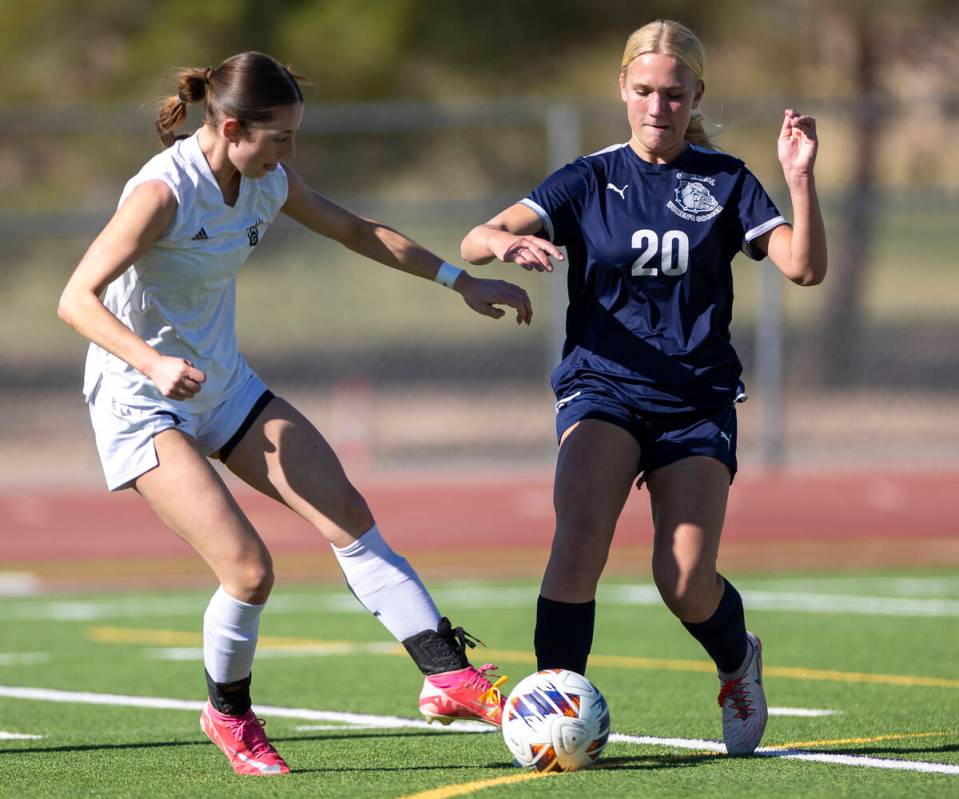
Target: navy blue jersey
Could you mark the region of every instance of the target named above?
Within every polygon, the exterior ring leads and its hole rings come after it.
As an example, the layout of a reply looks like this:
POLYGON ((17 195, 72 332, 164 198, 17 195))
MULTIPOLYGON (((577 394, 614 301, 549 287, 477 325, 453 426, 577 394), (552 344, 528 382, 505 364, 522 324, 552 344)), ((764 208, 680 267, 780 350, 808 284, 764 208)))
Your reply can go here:
POLYGON ((734 157, 691 145, 669 165, 644 162, 626 143, 578 159, 552 174, 522 202, 540 215, 547 237, 567 251, 569 302, 563 360, 554 373, 552 385, 560 398, 586 385, 603 387, 638 408, 664 412, 686 412, 719 407, 733 402, 740 387, 741 364, 730 341, 729 327, 733 300, 731 260, 740 249, 755 260, 763 257, 750 242, 786 221, 754 176, 734 157))

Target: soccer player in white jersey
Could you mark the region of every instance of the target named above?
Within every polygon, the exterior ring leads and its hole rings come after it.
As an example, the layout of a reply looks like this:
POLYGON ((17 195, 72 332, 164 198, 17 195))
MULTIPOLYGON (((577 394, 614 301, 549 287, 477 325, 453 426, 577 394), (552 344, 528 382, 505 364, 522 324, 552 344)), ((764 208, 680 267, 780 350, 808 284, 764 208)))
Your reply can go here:
POLYGON ((414 570, 384 540, 364 499, 348 479, 325 438, 290 404, 270 392, 238 352, 235 331, 235 279, 238 271, 280 211, 307 227, 383 264, 454 289, 474 311, 497 319, 506 313, 498 304, 515 308, 517 323, 529 323, 532 311, 526 292, 507 282, 478 279, 449 264, 384 224, 357 216, 315 193, 283 162, 292 157, 305 106, 295 75, 269 55, 246 51, 211 69, 184 69, 178 73, 178 92, 161 103, 156 124, 167 149, 152 159, 127 184, 115 214, 84 255, 60 296, 59 316, 90 340, 84 389, 108 486, 112 490, 135 487, 161 518, 209 564, 220 584, 204 614, 204 662, 210 700, 200 717, 203 730, 224 751, 237 773, 264 775, 287 773, 288 767, 267 739, 251 707, 250 680, 260 615, 274 582, 270 553, 207 459, 216 457, 243 481, 302 515, 330 542, 352 593, 403 644, 425 676, 419 709, 429 720, 477 719, 498 726, 504 697, 485 675, 494 666, 472 667, 464 651, 476 642, 441 615, 414 570), (185 120, 188 103, 203 102, 205 122, 193 136, 175 138, 173 131, 185 120))
POLYGON ((557 171, 526 197, 465 236, 461 254, 475 265, 495 258, 538 271, 550 271, 566 246, 569 295, 564 356, 554 373, 559 449, 555 480, 556 531, 539 598, 534 640, 539 666, 584 672, 592 641, 596 590, 618 519, 634 480, 648 487, 654 524, 653 575, 664 602, 717 663, 724 738, 729 754, 752 754, 762 738, 768 712, 761 680, 761 642, 746 627, 741 595, 715 568, 729 488, 736 471, 736 403, 745 399, 740 363, 729 339, 732 298, 731 259, 740 248, 754 260, 767 256, 794 284, 815 286, 825 278, 827 260, 825 234, 812 173, 818 144, 813 118, 786 110, 777 149, 795 216, 790 226, 743 162, 714 149, 695 110, 703 99, 703 48, 693 32, 679 23, 661 19, 636 30, 628 39, 621 65, 620 88, 632 134, 629 141, 577 160, 557 171))

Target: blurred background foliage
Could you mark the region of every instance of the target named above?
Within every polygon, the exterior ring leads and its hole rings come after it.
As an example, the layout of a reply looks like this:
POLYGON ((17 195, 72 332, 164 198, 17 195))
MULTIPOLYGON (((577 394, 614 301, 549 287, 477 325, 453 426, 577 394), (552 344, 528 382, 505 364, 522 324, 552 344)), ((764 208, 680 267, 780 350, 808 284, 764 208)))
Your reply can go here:
MULTIPOLYGON (((0 208, 41 208, 116 196, 116 164, 124 175, 151 139, 149 124, 154 100, 173 91, 170 74, 175 66, 213 66, 236 52, 255 48, 275 55, 308 77, 310 106, 374 101, 470 104, 493 98, 530 98, 616 105, 619 59, 628 32, 652 18, 670 15, 692 26, 704 40, 707 53, 705 114, 719 144, 776 170, 772 147, 751 147, 749 132, 780 113, 783 101, 820 113, 859 117, 865 124, 840 126, 830 132, 819 165, 819 181, 837 187, 857 178, 855 153, 865 135, 879 140, 871 163, 885 162, 876 176, 881 185, 940 188, 959 184, 959 158, 943 139, 959 114, 959 7, 955 0, 848 0, 839 4, 822 0, 628 2, 620 0, 489 0, 483 3, 424 0, 112 0, 8 0, 0 5, 0 67, 8 78, 0 84, 0 208), (140 109, 143 119, 122 124, 124 137, 101 148, 94 159, 81 139, 64 148, 56 134, 78 127, 94 147, 104 131, 90 131, 89 115, 98 111, 107 130, 118 107, 140 109)), ((502 177, 478 167, 456 186, 486 195, 502 177)), ((386 187, 397 182, 407 186, 400 157, 393 166, 370 172, 386 187)), ((449 154, 439 149, 432 174, 441 174, 449 154)))
POLYGON ((739 0, 706 3, 683 0, 636 2, 620 0, 487 0, 483 3, 427 0, 176 0, 8 0, 0 5, 0 64, 11 79, 0 85, 0 102, 46 104, 140 102, 161 90, 162 65, 213 65, 236 52, 254 48, 275 54, 313 79, 312 100, 320 102, 386 99, 447 99, 458 96, 513 96, 533 93, 548 96, 614 97, 619 57, 628 32, 654 17, 675 17, 694 28, 706 44, 712 91, 722 96, 848 97, 858 89, 854 71, 856 27, 868 24, 875 32, 881 78, 876 87, 914 97, 956 86, 956 29, 959 7, 953 0, 771 0, 761 3, 739 0))
MULTIPOLYGON (((596 0, 324 0, 95 0, 4 0, 0 10, 0 191, 0 283, 5 300, 0 337, 17 343, 0 360, 1 400, 18 397, 18 410, 47 408, 37 390, 75 390, 85 343, 56 319, 52 308, 67 275, 114 206, 123 184, 159 146, 151 128, 155 100, 172 92, 171 70, 179 66, 211 66, 247 48, 269 52, 308 77, 307 114, 294 166, 318 190, 350 208, 385 219, 453 260, 463 233, 530 190, 555 166, 556 112, 571 112, 574 153, 590 152, 629 137, 616 85, 623 45, 630 31, 656 17, 676 18, 694 29, 706 45, 706 121, 719 146, 743 158, 789 212, 774 148, 784 106, 815 114, 823 140, 816 171, 830 238, 831 273, 823 289, 785 291, 786 434, 796 452, 819 435, 825 452, 899 452, 907 438, 928 452, 959 451, 959 425, 944 439, 934 418, 955 411, 959 381, 959 275, 954 267, 955 218, 959 217, 959 150, 951 145, 959 118, 959 4, 953 0, 720 0, 716 2, 596 0), (832 422, 824 422, 817 389, 831 386, 832 422)), ((448 419, 435 446, 448 449, 452 429, 471 446, 499 446, 476 411, 478 382, 516 454, 551 452, 548 412, 542 396, 561 321, 562 303, 548 283, 492 266, 488 273, 517 279, 535 295, 538 324, 524 334, 469 317, 455 299, 368 264, 280 220, 240 281, 241 343, 268 379, 313 387, 341 378, 432 387, 412 404, 454 406, 450 391, 463 390, 463 416, 448 419), (511 405, 517 422, 510 429, 501 399, 509 386, 531 390, 511 405)), ((751 376, 756 320, 764 308, 751 264, 738 265, 735 340, 751 376)), ((377 401, 360 389, 339 406, 368 409, 377 401)), ((33 421, 21 418, 6 435, 35 440, 33 421)), ((743 445, 747 460, 752 433, 744 414, 743 445)))

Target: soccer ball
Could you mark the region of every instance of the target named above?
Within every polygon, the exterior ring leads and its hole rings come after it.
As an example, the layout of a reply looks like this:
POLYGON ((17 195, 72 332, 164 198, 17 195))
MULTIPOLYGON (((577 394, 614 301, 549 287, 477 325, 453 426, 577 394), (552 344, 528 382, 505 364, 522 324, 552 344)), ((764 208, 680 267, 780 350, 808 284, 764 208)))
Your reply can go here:
POLYGON ((599 758, 608 740, 610 729, 610 716, 607 704, 602 694, 587 678, 574 672, 560 669, 546 669, 524 678, 512 690, 506 702, 502 719, 502 732, 506 745, 520 766, 546 772, 572 771, 590 766, 599 758))

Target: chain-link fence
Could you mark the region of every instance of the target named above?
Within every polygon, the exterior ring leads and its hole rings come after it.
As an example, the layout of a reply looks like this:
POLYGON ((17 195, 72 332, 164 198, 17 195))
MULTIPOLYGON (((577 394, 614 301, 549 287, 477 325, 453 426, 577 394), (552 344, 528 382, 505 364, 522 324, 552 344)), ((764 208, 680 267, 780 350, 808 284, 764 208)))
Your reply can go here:
MULTIPOLYGON (((753 400, 740 413, 741 461, 745 468, 786 464, 821 468, 866 464, 885 469, 959 461, 959 272, 954 267, 951 246, 959 203, 959 166, 947 148, 929 152, 914 180, 896 142, 919 126, 925 138, 955 123, 956 106, 935 106, 927 119, 895 117, 887 128, 870 220, 868 259, 855 299, 855 341, 821 341, 823 313, 836 294, 830 288, 848 266, 842 256, 852 190, 849 183, 851 109, 823 102, 804 109, 817 115, 823 144, 817 169, 831 245, 831 275, 824 286, 806 290, 787 285, 770 264, 737 259, 733 333, 753 400), (837 378, 823 374, 819 362, 839 346, 853 347, 852 365, 837 378)), ((274 389, 287 395, 313 419, 353 469, 548 466, 555 450, 548 378, 562 337, 563 273, 549 276, 493 265, 472 271, 519 281, 534 297, 535 317, 531 329, 475 316, 452 292, 368 262, 280 217, 246 267, 239 281, 240 342, 249 360, 274 389)), ((0 215, 4 252, 0 274, 5 297, 0 392, 6 423, 0 430, 7 482, 100 480, 79 388, 85 343, 55 317, 56 300, 69 273, 110 212, 124 182, 153 151, 148 110, 69 110, 15 114, 1 120, 0 159, 19 193, 0 215)), ((515 101, 452 106, 393 104, 309 108, 293 165, 319 192, 355 211, 382 219, 454 262, 464 233, 525 194, 558 164, 628 137, 622 108, 515 101)), ((718 145, 745 160, 790 215, 774 150, 782 105, 774 101, 707 108, 709 118, 720 121, 718 145)))

